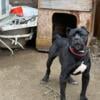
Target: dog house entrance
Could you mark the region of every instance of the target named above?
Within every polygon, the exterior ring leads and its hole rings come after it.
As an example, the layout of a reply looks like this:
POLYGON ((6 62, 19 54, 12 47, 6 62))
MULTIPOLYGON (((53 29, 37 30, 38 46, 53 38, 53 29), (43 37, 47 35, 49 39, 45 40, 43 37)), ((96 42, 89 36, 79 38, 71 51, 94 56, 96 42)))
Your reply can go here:
POLYGON ((77 26, 77 21, 76 16, 70 14, 60 13, 54 13, 52 19, 52 24, 53 28, 52 26, 53 31, 52 29, 53 40, 54 38, 55 33, 56 34, 60 34, 62 37, 66 37, 66 29, 67 27, 74 28, 77 26))

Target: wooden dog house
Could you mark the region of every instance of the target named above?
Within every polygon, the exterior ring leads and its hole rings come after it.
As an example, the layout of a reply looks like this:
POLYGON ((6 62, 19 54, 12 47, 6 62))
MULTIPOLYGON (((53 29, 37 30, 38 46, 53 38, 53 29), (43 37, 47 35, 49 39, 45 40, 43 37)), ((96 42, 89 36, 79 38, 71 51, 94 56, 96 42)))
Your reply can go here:
POLYGON ((87 28, 90 33, 89 36, 89 41, 90 41, 93 34, 94 21, 95 7, 96 4, 94 0, 39 0, 38 3, 39 12, 38 23, 38 28, 36 42, 36 47, 38 50, 47 51, 51 44, 52 44, 53 35, 54 31, 63 33, 63 36, 66 32, 66 27, 70 27, 72 28, 84 26, 87 28))

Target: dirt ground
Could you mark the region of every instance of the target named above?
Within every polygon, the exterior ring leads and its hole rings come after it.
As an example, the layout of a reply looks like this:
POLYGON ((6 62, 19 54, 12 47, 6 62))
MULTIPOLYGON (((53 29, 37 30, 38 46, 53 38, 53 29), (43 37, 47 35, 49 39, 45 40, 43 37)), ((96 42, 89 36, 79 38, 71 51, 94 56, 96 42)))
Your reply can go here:
MULTIPOLYGON (((47 84, 40 84, 40 80, 41 80, 44 74, 46 68, 45 64, 46 64, 47 57, 47 53, 41 53, 36 51, 32 49, 26 49, 24 50, 17 50, 13 56, 11 56, 9 52, 5 50, 1 51, 0 52, 0 100, 59 100, 59 81, 60 65, 58 59, 59 58, 56 58, 52 66, 52 71, 49 83, 47 84)), ((92 57, 92 65, 91 74, 91 78, 87 93, 89 100, 100 100, 100 57, 92 57)), ((81 78, 80 80, 81 75, 79 76, 74 76, 74 80, 75 78, 79 83, 79 85, 70 85, 68 84, 66 91, 68 100, 79 100, 79 95, 81 87, 81 78)))

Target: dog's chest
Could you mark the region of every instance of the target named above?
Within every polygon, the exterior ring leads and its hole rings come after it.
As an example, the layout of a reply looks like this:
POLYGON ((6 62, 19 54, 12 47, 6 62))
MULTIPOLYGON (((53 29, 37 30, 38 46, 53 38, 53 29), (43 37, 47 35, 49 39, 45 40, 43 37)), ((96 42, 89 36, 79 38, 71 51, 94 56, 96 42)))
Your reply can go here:
POLYGON ((80 65, 74 70, 73 74, 75 75, 79 73, 83 73, 87 68, 87 65, 84 64, 84 62, 82 62, 81 65, 80 65))

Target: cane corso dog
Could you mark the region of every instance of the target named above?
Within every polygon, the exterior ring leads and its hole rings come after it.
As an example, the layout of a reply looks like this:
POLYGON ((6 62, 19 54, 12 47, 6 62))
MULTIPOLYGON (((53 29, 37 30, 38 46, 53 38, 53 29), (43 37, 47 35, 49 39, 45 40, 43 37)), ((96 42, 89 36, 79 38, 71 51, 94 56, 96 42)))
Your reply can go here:
POLYGON ((88 100, 88 98, 86 96, 86 92, 89 81, 90 76, 90 72, 91 62, 90 57, 89 50, 87 46, 88 36, 89 33, 85 27, 79 27, 81 28, 67 29, 66 36, 67 34, 67 38, 63 38, 59 35, 56 35, 55 38, 56 38, 51 47, 50 47, 47 63, 47 69, 45 75, 42 80, 42 81, 47 82, 48 82, 50 73, 50 68, 53 61, 57 56, 59 56, 59 60, 61 65, 60 84, 60 100, 66 100, 65 90, 66 88, 66 84, 69 76, 71 75, 75 75, 82 74, 82 87, 80 95, 80 100, 88 100))

